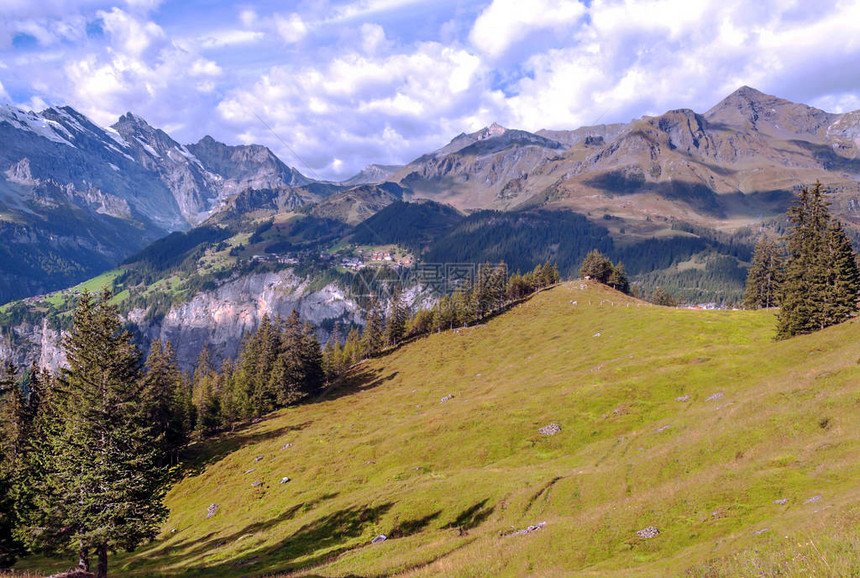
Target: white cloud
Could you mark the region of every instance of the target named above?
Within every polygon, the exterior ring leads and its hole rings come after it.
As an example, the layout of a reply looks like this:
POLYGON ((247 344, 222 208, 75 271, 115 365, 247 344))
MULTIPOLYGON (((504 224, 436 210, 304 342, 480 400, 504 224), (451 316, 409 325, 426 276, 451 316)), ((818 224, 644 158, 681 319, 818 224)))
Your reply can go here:
POLYGON ((1 81, 0 83, 0 100, 7 101, 7 102, 12 100, 11 99, 8 93, 2 83, 1 81))
POLYGON ((293 13, 288 16, 275 15, 275 26, 278 34, 286 43, 296 43, 302 40, 308 34, 308 27, 298 14, 293 13))
POLYGON ((198 39, 200 46, 207 49, 255 43, 261 41, 265 36, 264 32, 249 30, 222 30, 209 32, 198 39))
POLYGON ((541 29, 566 27, 577 22, 586 12, 586 7, 576 1, 566 0, 494 0, 491 5, 482 12, 476 21, 470 35, 470 40, 479 50, 492 57, 500 56, 513 45, 526 38, 532 33, 541 29))
POLYGON ((109 12, 102 11, 98 13, 104 24, 104 29, 110 36, 113 42, 111 50, 132 57, 139 57, 151 47, 158 47, 164 44, 166 40, 163 30, 154 22, 141 20, 118 8, 114 8, 109 12))
POLYGON ((362 48, 365 53, 371 54, 375 53, 386 44, 386 39, 384 30, 380 25, 371 23, 364 23, 361 28, 362 42, 362 48))
POLYGON ((295 69, 284 66, 274 67, 252 88, 237 90, 217 107, 225 121, 236 127, 250 127, 242 137, 267 144, 313 176, 316 171, 342 175, 355 172, 370 162, 400 162, 407 156, 417 156, 446 142, 466 124, 474 122, 471 116, 476 109, 496 109, 499 100, 494 100, 479 58, 461 49, 450 48, 437 43, 422 43, 412 52, 379 57, 353 52, 334 59, 324 65, 295 69), (259 123, 263 118, 288 145, 284 146, 259 123), (301 161, 296 160, 292 151, 300 151, 301 161))

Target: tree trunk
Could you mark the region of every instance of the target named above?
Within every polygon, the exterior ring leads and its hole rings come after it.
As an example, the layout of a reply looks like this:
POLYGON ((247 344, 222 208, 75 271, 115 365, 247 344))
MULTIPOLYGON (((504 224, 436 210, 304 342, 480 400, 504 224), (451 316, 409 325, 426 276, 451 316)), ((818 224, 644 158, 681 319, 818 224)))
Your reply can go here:
POLYGON ((107 578, 108 560, 108 553, 106 544, 100 544, 97 548, 98 559, 97 578, 107 578))
POLYGON ((77 565, 78 570, 85 572, 89 572, 90 568, 88 553, 88 549, 84 547, 81 547, 78 552, 79 557, 78 566, 77 565))

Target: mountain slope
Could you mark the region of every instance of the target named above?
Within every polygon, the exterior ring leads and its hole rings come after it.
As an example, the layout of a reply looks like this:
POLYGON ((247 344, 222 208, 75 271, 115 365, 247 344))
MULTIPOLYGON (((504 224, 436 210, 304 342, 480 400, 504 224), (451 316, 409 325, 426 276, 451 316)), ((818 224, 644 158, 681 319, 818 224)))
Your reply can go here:
POLYGON ((442 576, 695 575, 850 574, 858 559, 860 423, 856 416, 860 324, 854 321, 808 336, 774 344, 772 312, 689 311, 652 307, 591 283, 571 282, 545 292, 482 326, 430 336, 354 368, 350 379, 311 404, 279 412, 264 421, 197 448, 193 471, 167 495, 171 514, 156 542, 139 553, 117 556, 115 568, 124 575, 268 575, 289 570, 308 576, 442 576), (649 525, 660 530, 651 540, 636 535, 649 525), (528 534, 508 535, 543 521, 547 525, 528 534), (541 435, 540 427, 559 424, 557 435, 541 435), (369 543, 379 533, 390 538, 381 544, 369 543))
POLYGON ((171 231, 184 230, 206 218, 223 201, 248 187, 279 187, 309 184, 309 180, 277 159, 267 148, 255 145, 231 147, 207 138, 186 148, 130 112, 111 128, 101 128, 70 107, 48 108, 40 113, 26 112, 8 105, 0 105, 0 233, 7 242, 0 252, 0 303, 65 287, 109 269, 124 258, 171 231))
MULTIPOLYGON (((454 138, 449 144, 410 163, 391 178, 414 191, 415 196, 451 204, 461 209, 489 208, 504 209, 525 200, 524 192, 531 191, 537 186, 531 173, 547 159, 557 157, 564 147, 560 142, 524 131, 507 129, 495 124, 470 134, 462 134, 454 138)), ((544 179, 544 187, 553 181, 544 179)))

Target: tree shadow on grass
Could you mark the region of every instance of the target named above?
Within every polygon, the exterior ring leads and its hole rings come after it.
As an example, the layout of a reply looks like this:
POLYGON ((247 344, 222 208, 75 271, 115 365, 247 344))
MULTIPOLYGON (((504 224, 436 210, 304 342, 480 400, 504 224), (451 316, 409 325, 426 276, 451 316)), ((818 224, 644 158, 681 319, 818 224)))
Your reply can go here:
POLYGON ((398 374, 396 371, 386 374, 383 370, 370 368, 365 365, 356 368, 344 377, 328 388, 324 390, 314 402, 321 401, 330 401, 360 392, 369 390, 391 381, 395 379, 398 374))
POLYGON ((464 510, 451 522, 444 527, 458 530, 461 535, 478 526, 482 523, 493 513, 495 508, 492 506, 486 506, 488 499, 483 500, 464 510))
POLYGON ((289 425, 263 431, 255 431, 254 424, 237 431, 224 433, 217 437, 207 439, 204 443, 195 444, 187 449, 183 457, 183 465, 182 472, 183 476, 191 476, 201 474, 207 466, 219 461, 228 455, 246 446, 281 437, 289 433, 300 431, 312 424, 308 421, 297 425, 289 425))
MULTIPOLYGON (((296 515, 309 511, 323 502, 337 497, 339 493, 326 493, 313 500, 297 504, 288 508, 273 518, 247 525, 240 530, 225 536, 220 536, 215 532, 209 533, 202 537, 192 540, 184 540, 173 544, 158 542, 152 544, 152 549, 141 550, 141 554, 147 558, 156 555, 162 554, 166 551, 173 552, 170 556, 169 560, 171 564, 177 564, 203 556, 215 549, 233 543, 243 537, 269 531, 279 525, 293 519, 296 515)), ((225 513, 220 513, 216 515, 230 515, 225 513)))

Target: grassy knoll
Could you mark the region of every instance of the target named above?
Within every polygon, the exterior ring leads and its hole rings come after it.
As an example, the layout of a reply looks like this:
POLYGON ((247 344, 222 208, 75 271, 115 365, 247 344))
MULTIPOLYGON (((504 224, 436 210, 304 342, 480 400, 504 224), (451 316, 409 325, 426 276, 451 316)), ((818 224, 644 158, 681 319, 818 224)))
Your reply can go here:
POLYGON ((256 576, 262 575, 331 576, 617 576, 856 575, 860 570, 860 460, 860 325, 853 321, 815 335, 774 343, 772 312, 688 311, 649 306, 595 285, 572 282, 547 291, 482 326, 430 336, 355 368, 351 377, 315 403, 279 412, 267 419, 195 449, 194 468, 167 496, 171 514, 158 541, 134 554, 115 555, 112 568, 124 575, 256 576), (660 535, 646 540, 635 533, 648 526, 658 527, 660 535), (526 535, 505 535, 543 521, 544 528, 526 535), (549 438, 537 430, 554 422, 562 431, 549 438), (370 545, 377 534, 386 534, 390 540, 370 545), (213 517, 206 518, 209 504, 219 505, 213 517))

